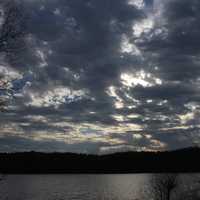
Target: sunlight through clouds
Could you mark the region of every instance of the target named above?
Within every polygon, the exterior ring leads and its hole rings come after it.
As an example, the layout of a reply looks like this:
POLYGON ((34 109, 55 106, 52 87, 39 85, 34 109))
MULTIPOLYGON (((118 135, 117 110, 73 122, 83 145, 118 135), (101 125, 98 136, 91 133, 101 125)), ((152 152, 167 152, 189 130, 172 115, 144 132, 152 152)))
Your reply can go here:
POLYGON ((83 90, 72 90, 68 88, 62 87, 58 87, 51 90, 49 90, 42 94, 32 93, 30 94, 31 100, 32 101, 26 104, 28 105, 38 107, 48 107, 52 106, 56 108, 65 103, 69 103, 75 101, 77 101, 83 98, 87 95, 87 92, 83 90))
POLYGON ((189 121, 195 118, 195 113, 194 113, 190 112, 192 113, 188 113, 181 115, 179 115, 179 117, 181 121, 182 124, 185 124, 189 121))
POLYGON ((135 44, 129 42, 129 40, 127 36, 123 35, 122 37, 121 46, 121 52, 123 53, 127 53, 132 55, 141 56, 141 52, 140 51, 135 44))
POLYGON ((123 84, 124 85, 128 87, 134 87, 138 85, 140 85, 144 87, 151 87, 155 85, 160 85, 162 84, 162 80, 153 76, 152 74, 148 73, 144 72, 146 71, 141 70, 141 71, 134 73, 122 73, 121 76, 121 80, 123 84))
MULTIPOLYGON (((129 150, 163 150, 189 146, 198 140, 200 133, 199 129, 200 117, 200 73, 199 66, 200 38, 199 13, 200 5, 197 0, 95 0, 28 0, 12 1, 22 3, 23 9, 19 10, 26 19, 19 26, 26 29, 21 37, 17 40, 12 40, 1 43, 0 53, 0 82, 8 82, 7 88, 11 93, 12 99, 6 106, 6 112, 0 112, 0 123, 1 131, 0 135, 6 142, 0 142, 0 146, 10 142, 9 148, 16 150, 28 148, 37 149, 37 144, 42 144, 42 149, 50 151, 47 142, 52 144, 55 151, 69 149, 73 151, 95 153, 100 151, 107 152, 129 150), (10 49, 4 51, 1 49, 5 47, 10 49)), ((5 13, 2 6, 4 1, 0 1, 0 35, 5 13)), ((0 90, 0 98, 3 98, 7 91, 3 86, 0 90)))
POLYGON ((19 79, 22 78, 22 74, 16 70, 12 69, 11 67, 6 64, 2 65, 0 65, 0 77, 3 77, 5 80, 10 81, 15 79, 19 79))
POLYGON ((49 64, 46 62, 46 57, 43 51, 39 49, 37 51, 36 49, 36 54, 41 61, 40 66, 41 67, 45 67, 49 64))
POLYGON ((124 107, 123 99, 117 94, 116 89, 114 86, 110 86, 106 92, 108 95, 114 98, 114 104, 116 109, 119 109, 124 107))
POLYGON ((144 6, 144 1, 142 0, 128 0, 128 3, 131 5, 135 6, 139 9, 142 9, 144 6))
POLYGON ((148 18, 141 21, 142 22, 136 23, 133 27, 133 32, 134 36, 139 37, 137 38, 141 37, 141 36, 144 32, 145 34, 149 32, 153 29, 154 25, 154 22, 152 18, 148 18))

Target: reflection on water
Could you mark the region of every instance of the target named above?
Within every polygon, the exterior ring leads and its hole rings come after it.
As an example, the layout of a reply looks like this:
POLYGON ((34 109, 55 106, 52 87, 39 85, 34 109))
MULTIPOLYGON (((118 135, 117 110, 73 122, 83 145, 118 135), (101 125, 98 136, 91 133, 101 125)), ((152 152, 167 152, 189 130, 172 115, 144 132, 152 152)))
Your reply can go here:
POLYGON ((5 181, 1 183, 0 189, 2 200, 6 199, 11 200, 92 200, 96 199, 103 200, 131 200, 135 198, 140 192, 140 188, 145 182, 147 178, 147 175, 8 175, 5 181))
POLYGON ((0 199, 3 200, 96 200, 127 200, 142 199, 142 192, 145 187, 149 184, 149 179, 150 175, 144 174, 129 174, 125 175, 8 175, 4 181, 1 181, 0 188, 0 199))

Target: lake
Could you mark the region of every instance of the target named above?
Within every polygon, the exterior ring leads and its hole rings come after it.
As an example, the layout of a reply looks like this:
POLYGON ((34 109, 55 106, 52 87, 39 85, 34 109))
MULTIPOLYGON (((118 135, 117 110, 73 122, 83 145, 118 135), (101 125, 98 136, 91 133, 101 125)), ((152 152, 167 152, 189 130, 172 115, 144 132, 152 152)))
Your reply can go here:
POLYGON ((5 176, 5 180, 0 182, 0 199, 3 200, 128 200, 141 199, 143 189, 148 185, 148 180, 150 175, 146 174, 133 174, 111 175, 64 175, 9 175, 5 176))

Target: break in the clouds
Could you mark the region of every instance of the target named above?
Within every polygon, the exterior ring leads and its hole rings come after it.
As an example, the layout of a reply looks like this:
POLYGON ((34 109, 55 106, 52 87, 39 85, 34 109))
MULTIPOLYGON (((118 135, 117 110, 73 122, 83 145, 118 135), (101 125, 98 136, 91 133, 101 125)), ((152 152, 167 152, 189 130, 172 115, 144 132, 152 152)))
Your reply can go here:
MULTIPOLYGON (((5 111, 0 114, 0 151, 67 151, 91 153, 104 153, 116 151, 137 150, 166 150, 186 147, 200 144, 199 118, 200 119, 200 67, 200 0, 75 0, 12 0, 13 5, 21 6, 20 11, 26 19, 23 24, 25 30, 19 42, 11 42, 10 46, 15 45, 15 51, 7 52, 0 49, 0 77, 9 81, 9 103, 5 111)), ((2 26, 4 19, 4 7, 0 6, 2 11, 0 25, 2 26)), ((0 94, 5 96, 5 90, 1 89, 0 94)))

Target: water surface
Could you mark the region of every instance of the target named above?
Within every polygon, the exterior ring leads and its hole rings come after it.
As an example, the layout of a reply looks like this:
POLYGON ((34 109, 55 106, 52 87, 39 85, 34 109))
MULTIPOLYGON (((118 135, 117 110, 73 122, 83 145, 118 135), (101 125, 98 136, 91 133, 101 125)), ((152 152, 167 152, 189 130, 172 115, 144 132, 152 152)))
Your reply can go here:
POLYGON ((0 187, 0 194, 1 200, 131 200, 135 199, 140 195, 142 186, 147 182, 148 175, 130 174, 125 175, 10 175, 6 176, 5 181, 1 182, 0 187))
MULTIPOLYGON (((149 194, 149 188, 151 184, 150 180, 151 174, 123 174, 119 175, 115 174, 111 175, 59 175, 6 175, 4 180, 0 182, 0 200, 125 200, 144 199, 144 193, 148 200, 150 199, 151 191, 149 194)), ((176 196, 179 195, 186 194, 189 195, 188 191, 195 191, 199 191, 200 185, 200 174, 180 174, 179 177, 179 182, 178 187, 176 192, 176 196), (185 194, 183 191, 187 191, 185 194)), ((200 199, 200 192, 198 195, 200 199)))

